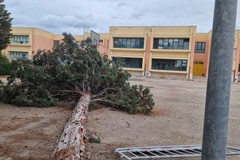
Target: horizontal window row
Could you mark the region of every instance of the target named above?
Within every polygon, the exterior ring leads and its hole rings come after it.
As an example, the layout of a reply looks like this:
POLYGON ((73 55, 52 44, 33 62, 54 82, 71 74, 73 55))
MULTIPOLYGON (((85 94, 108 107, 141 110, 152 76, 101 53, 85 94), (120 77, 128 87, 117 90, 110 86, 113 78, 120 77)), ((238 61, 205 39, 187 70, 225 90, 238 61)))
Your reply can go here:
POLYGON ((178 49, 183 50, 188 50, 189 48, 189 38, 154 38, 153 43, 153 49, 169 49, 180 50, 178 49))
POLYGON ((114 45, 113 43, 114 47, 115 48, 128 48, 143 49, 144 47, 144 38, 114 38, 114 45))
MULTIPOLYGON (((154 38, 153 41, 153 49, 164 49, 169 50, 167 49, 178 50, 189 50, 189 38, 154 38)), ((116 48, 126 48, 139 49, 143 49, 144 47, 144 38, 114 38, 113 40, 114 42, 113 47, 116 48)), ((196 42, 195 45, 195 53, 204 53, 205 51, 206 46, 206 42, 196 42)))
MULTIPOLYGON (((188 60, 169 59, 152 59, 152 64, 151 69, 156 70, 161 70, 178 71, 187 71, 187 68, 188 60)), ((119 61, 123 68, 129 68, 142 69, 143 65, 143 59, 141 58, 132 58, 118 57, 114 57, 112 58, 113 62, 119 61)))
POLYGON ((143 60, 142 58, 128 58, 118 57, 114 57, 112 58, 113 62, 118 62, 120 63, 122 67, 127 68, 133 68, 140 69, 142 68, 143 60))
POLYGON ((29 36, 27 35, 13 35, 10 37, 10 41, 11 43, 24 44, 28 44, 29 42, 29 36))
POLYGON ((185 60, 181 60, 169 59, 152 59, 152 69, 159 70, 164 70, 179 71, 187 71, 187 62, 189 61, 185 60))
POLYGON ((13 60, 24 60, 28 59, 28 52, 23 52, 12 51, 8 52, 10 53, 10 59, 13 60))

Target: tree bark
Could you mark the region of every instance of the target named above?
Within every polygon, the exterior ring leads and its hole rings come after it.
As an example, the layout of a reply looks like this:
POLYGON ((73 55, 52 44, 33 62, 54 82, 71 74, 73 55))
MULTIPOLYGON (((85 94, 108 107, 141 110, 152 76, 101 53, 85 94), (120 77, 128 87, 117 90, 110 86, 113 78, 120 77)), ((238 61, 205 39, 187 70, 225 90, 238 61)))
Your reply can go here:
POLYGON ((87 160, 88 158, 85 148, 86 140, 86 126, 87 120, 88 108, 90 101, 90 94, 84 94, 79 100, 74 110, 73 111, 72 116, 66 124, 58 143, 51 157, 52 160, 87 160))

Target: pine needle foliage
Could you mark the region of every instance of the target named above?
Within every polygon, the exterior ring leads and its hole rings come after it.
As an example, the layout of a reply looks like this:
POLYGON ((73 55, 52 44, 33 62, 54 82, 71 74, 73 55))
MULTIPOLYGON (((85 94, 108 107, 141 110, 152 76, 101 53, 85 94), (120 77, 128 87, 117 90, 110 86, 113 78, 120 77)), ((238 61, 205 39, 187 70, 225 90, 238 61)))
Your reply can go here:
POLYGON ((130 74, 122 69, 118 63, 113 63, 108 59, 101 56, 97 50, 96 46, 92 45, 90 39, 84 40, 79 45, 71 34, 63 33, 64 37, 62 43, 51 51, 39 51, 34 57, 32 61, 17 61, 13 62, 13 71, 10 75, 8 84, 4 86, 0 97, 3 102, 14 104, 21 106, 32 106, 45 107, 57 105, 59 101, 76 102, 85 94, 91 94, 91 104, 109 106, 135 114, 139 112, 146 114, 150 113, 154 104, 152 97, 148 88, 144 88, 143 86, 131 86, 128 82, 130 74))

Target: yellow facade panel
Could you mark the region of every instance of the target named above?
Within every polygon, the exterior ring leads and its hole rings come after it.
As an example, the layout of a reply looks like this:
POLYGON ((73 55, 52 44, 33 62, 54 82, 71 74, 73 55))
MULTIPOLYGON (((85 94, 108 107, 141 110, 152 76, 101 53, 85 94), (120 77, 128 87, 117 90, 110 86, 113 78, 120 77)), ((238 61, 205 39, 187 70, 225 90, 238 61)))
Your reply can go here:
POLYGON ((145 35, 146 31, 148 27, 134 27, 130 26, 128 27, 110 27, 110 31, 111 35, 125 35, 129 36, 140 35, 145 35))
POLYGON ((209 33, 197 33, 199 34, 195 34, 195 40, 198 42, 204 42, 208 40, 209 39, 208 34, 209 33))
POLYGON ((111 56, 116 57, 142 57, 140 58, 144 57, 144 52, 138 52, 124 51, 126 52, 120 51, 112 51, 111 56))
POLYGON ((32 33, 32 28, 28 27, 12 27, 12 29, 11 33, 14 33, 14 35, 31 35, 32 33))
POLYGON ((189 53, 175 53, 161 52, 152 52, 151 55, 152 58, 165 58, 180 59, 178 58, 183 59, 188 59, 189 57, 189 53))
POLYGON ((169 36, 192 36, 195 32, 196 34, 196 27, 194 26, 162 26, 160 27, 152 27, 152 35, 169 36))
POLYGON ((31 46, 9 46, 8 49, 8 51, 31 51, 31 46))

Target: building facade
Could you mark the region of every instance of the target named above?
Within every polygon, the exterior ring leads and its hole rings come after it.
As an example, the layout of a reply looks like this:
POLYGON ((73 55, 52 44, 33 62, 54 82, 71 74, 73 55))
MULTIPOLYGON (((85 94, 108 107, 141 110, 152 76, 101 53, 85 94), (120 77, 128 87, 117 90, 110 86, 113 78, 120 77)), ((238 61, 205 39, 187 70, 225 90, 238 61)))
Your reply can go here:
MULTIPOLYGON (((121 27, 114 26, 109 29, 109 45, 108 55, 110 59, 115 60, 120 59, 124 62, 122 67, 135 75, 159 77, 171 77, 185 79, 193 79, 194 76, 201 76, 208 77, 208 67, 210 55, 211 37, 211 31, 207 33, 196 33, 196 26, 161 26, 147 27, 119 26, 121 27)), ((236 30, 235 37, 234 54, 233 58, 232 79, 237 81, 240 77, 240 39, 240 31, 236 30)))
MULTIPOLYGON (((58 45, 62 40, 63 39, 63 35, 55 35, 52 33, 38 28, 32 27, 13 27, 11 32, 10 43, 6 49, 2 51, 2 52, 5 56, 11 60, 24 59, 29 59, 31 60, 36 53, 40 50, 52 50, 54 46, 58 45)), ((79 43, 83 40, 88 39, 86 38, 91 37, 94 41, 94 43, 98 43, 99 39, 97 36, 98 34, 92 31, 91 32, 87 32, 82 35, 73 35, 73 36, 78 44, 79 43)))
POLYGON ((32 59, 34 54, 40 49, 40 50, 44 50, 44 49, 48 50, 52 49, 53 43, 54 34, 44 30, 38 28, 18 27, 13 27, 11 33, 12 35, 10 39, 10 43, 7 48, 3 50, 3 54, 11 60, 22 59, 32 59))
POLYGON ((110 27, 110 41, 110 52, 109 54, 110 58, 114 60, 118 58, 122 59, 124 62, 124 68, 128 70, 134 74, 141 75, 149 76, 168 77, 176 77, 186 79, 192 79, 193 73, 193 69, 194 45, 194 35, 196 32, 196 26, 180 27, 174 27, 170 26, 168 27, 110 27))
MULTIPOLYGON (((210 55, 211 37, 211 31, 207 33, 196 33, 196 26, 115 26, 111 26, 109 29, 109 33, 97 33, 92 31, 81 35, 73 35, 77 43, 80 42, 88 37, 92 37, 94 44, 96 44, 100 53, 105 56, 114 61, 118 60, 122 61, 123 69, 128 71, 135 75, 142 76, 165 77, 171 77, 185 79, 193 79, 194 76, 208 76, 208 67, 210 55)), ((34 54, 39 50, 51 50, 56 45, 60 43, 63 38, 63 35, 55 35, 47 31, 38 28, 18 27, 14 27, 12 30, 11 42, 6 49, 2 51, 10 60, 21 59, 32 59, 34 54)), ((240 80, 240 30, 236 30, 235 35, 234 51, 232 73, 232 80, 240 80)))

